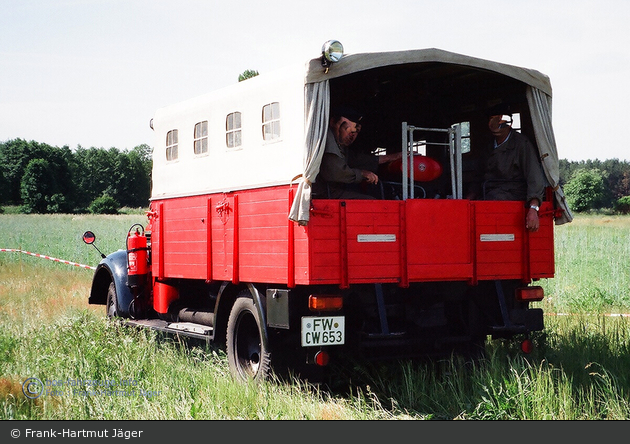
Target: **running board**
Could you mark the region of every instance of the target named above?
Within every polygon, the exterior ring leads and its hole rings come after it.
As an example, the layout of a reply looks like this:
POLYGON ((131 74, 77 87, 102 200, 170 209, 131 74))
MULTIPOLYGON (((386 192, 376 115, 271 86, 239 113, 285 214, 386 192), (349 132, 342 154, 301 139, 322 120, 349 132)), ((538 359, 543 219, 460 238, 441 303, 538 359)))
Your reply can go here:
POLYGON ((205 325, 189 322, 168 322, 163 320, 153 319, 134 320, 128 319, 124 319, 123 322, 126 325, 148 328, 153 330, 205 340, 210 340, 214 339, 213 328, 205 325))

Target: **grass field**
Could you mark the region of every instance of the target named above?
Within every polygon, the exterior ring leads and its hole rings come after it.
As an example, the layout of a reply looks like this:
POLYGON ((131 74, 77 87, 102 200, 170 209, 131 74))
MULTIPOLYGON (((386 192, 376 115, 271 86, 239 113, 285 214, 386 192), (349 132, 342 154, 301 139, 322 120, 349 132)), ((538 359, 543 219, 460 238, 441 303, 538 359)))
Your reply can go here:
MULTIPOLYGON (((222 350, 162 337, 153 332, 128 329, 105 319, 103 307, 86 304, 93 271, 21 253, 0 251, 0 419, 358 419, 362 420, 403 419, 630 419, 630 318, 610 315, 630 313, 630 217, 578 216, 573 223, 556 227, 556 278, 540 281, 548 296, 541 304, 547 312, 545 330, 533 336, 537 348, 528 357, 520 354, 513 343, 498 341, 488 343, 488 360, 471 366, 454 359, 437 362, 403 362, 335 369, 345 388, 330 392, 298 381, 255 385, 232 382, 222 350), (21 391, 27 378, 37 378, 45 384, 48 393, 31 401, 21 391)), ((106 254, 124 247, 125 235, 132 224, 147 222, 143 214, 112 216, 30 215, 0 214, 0 248, 19 249, 94 267, 101 258, 96 250, 80 241, 85 229, 97 233, 96 246, 106 254)))

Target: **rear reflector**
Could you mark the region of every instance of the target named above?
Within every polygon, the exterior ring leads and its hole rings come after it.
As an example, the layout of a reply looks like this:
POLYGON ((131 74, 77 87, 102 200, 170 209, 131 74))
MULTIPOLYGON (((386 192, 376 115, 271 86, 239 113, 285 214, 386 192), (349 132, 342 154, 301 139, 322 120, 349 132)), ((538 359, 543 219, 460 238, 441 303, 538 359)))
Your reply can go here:
POLYGON ((530 354, 533 350, 533 343, 530 338, 523 340, 521 344, 521 350, 526 354, 530 354))
POLYGON ((516 289, 516 299, 519 301, 541 301, 544 297, 544 291, 542 287, 538 286, 532 286, 528 287, 522 287, 516 289))
POLYGON ((324 366, 328 365, 329 361, 329 356, 327 352, 323 351, 318 351, 315 356, 314 358, 316 365, 320 366, 324 366))
POLYGON ((333 311, 340 310, 343 306, 343 299, 341 295, 309 295, 309 309, 312 311, 333 311))

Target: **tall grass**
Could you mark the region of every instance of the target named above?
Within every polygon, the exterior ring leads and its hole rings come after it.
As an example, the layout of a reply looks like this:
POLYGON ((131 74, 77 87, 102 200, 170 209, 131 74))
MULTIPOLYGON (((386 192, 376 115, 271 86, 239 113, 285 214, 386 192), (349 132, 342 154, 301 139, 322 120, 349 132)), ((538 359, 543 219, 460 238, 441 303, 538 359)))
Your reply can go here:
POLYGON ((238 384, 231 379, 224 354, 221 350, 198 344, 191 344, 147 330, 136 330, 105 319, 103 307, 87 307, 89 275, 66 270, 54 271, 32 264, 1 264, 0 272, 0 419, 105 419, 371 419, 390 418, 392 413, 374 406, 374 401, 338 398, 297 381, 293 383, 238 384), (29 378, 38 378, 46 387, 46 393, 32 401, 22 394, 22 384, 29 378), (84 382, 98 381, 101 386, 88 385, 84 382))
MULTIPOLYGON (((543 282, 549 299, 543 303, 551 315, 545 317, 546 329, 532 336, 537 347, 531 355, 523 356, 510 341, 489 341, 487 359, 471 363, 456 357, 439 361, 411 361, 369 364, 359 363, 333 368, 334 391, 295 380, 258 384, 237 384, 230 378, 224 352, 204 344, 185 342, 150 331, 132 329, 106 319, 103 306, 88 306, 87 301, 92 271, 17 253, 0 253, 0 419, 313 419, 317 420, 448 419, 476 420, 559 419, 630 419, 630 339, 629 318, 604 316, 601 312, 628 312, 628 270, 612 264, 611 257, 627 262, 630 218, 579 217, 572 224, 557 227, 556 278, 543 282), (32 400, 23 395, 22 385, 27 378, 67 383, 47 388, 49 393, 32 400), (79 390, 68 381, 116 381, 118 394, 79 390)), ((98 247, 105 253, 124 247, 124 237, 132 223, 144 223, 144 216, 46 216, 0 215, 0 248, 17 248, 81 263, 97 264, 99 253, 80 242, 82 232, 89 229, 96 233, 98 247)))
POLYGON ((559 312, 618 313, 630 311, 630 216, 602 216, 580 215, 573 222, 559 226, 555 229, 556 267, 555 278, 540 281, 547 296, 544 307, 548 311, 559 312))

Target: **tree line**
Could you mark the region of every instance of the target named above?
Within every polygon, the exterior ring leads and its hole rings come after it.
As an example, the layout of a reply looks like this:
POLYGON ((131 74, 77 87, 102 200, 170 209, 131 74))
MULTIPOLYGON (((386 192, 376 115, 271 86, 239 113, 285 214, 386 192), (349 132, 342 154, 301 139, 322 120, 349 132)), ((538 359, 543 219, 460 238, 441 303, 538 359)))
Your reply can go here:
MULTIPOLYGON (((15 139, 0 143, 0 163, 2 170, 0 177, 0 207, 8 205, 19 206, 22 213, 114 213, 123 207, 136 208, 148 206, 151 190, 152 148, 144 143, 130 150, 76 147, 75 151, 66 146, 60 148, 37 142, 15 139)), ((560 159, 560 183, 564 190, 571 209, 576 212, 584 212, 593 210, 626 213, 630 212, 630 163, 616 159, 606 160, 571 161, 560 159)))
POLYGON ((565 193, 569 206, 574 212, 603 211, 626 214, 630 212, 630 163, 616 159, 603 160, 570 161, 560 158, 559 167, 560 183, 565 193))
POLYGON ((84 148, 79 146, 73 151, 67 145, 60 148, 41 143, 19 139, 15 139, 0 143, 0 163, 2 170, 0 177, 0 207, 8 205, 19 206, 22 213, 114 213, 122 207, 138 208, 148 206, 151 187, 151 147, 145 144, 123 151, 116 148, 84 148))

